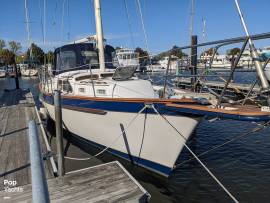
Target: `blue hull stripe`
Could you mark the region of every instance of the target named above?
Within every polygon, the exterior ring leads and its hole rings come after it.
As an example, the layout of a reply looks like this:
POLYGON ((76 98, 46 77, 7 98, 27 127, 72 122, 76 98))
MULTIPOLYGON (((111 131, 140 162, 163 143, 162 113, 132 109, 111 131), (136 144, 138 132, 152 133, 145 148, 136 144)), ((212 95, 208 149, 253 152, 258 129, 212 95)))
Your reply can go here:
MULTIPOLYGON (((137 113, 145 106, 145 102, 131 102, 111 101, 102 101, 88 100, 69 98, 62 98, 62 105, 78 107, 83 108, 88 108, 101 110, 106 111, 118 112, 137 113)), ((173 115, 177 116, 183 115, 178 112, 173 111, 166 107, 165 103, 154 103, 155 107, 161 114, 168 115, 173 115)), ((45 102, 50 104, 53 105, 53 96, 43 95, 43 98, 45 102)), ((148 109, 147 113, 152 114, 156 114, 153 109, 148 109)), ((198 117, 198 115, 195 116, 198 117)), ((183 104, 185 103, 180 103, 183 104)), ((188 115, 191 116, 193 115, 188 115)))
MULTIPOLYGON (((229 114, 225 112, 224 113, 207 111, 188 108, 183 108, 167 106, 163 103, 154 103, 155 107, 161 114, 166 115, 182 116, 195 117, 201 117, 206 116, 213 117, 217 117, 225 119, 229 119, 245 121, 253 121, 257 122, 262 121, 270 121, 270 116, 266 115, 260 116, 249 116, 234 114, 229 114)), ((69 98, 62 98, 62 105, 84 108, 88 108, 101 110, 106 111, 123 112, 136 113, 140 111, 144 106, 144 102, 132 102, 110 101, 104 101, 88 100, 69 98)), ((48 95, 43 95, 44 101, 48 103, 53 105, 53 97, 48 95)), ((153 109, 148 109, 148 114, 156 114, 153 109)), ((180 103, 183 104, 185 103, 180 103)))

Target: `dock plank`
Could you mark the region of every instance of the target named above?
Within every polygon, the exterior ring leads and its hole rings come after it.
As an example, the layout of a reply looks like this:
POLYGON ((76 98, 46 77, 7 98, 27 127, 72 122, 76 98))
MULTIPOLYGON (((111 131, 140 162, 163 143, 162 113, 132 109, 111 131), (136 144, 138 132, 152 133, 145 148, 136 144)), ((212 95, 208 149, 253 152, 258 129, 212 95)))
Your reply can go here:
MULTIPOLYGON (((139 186, 137 182, 130 178, 127 172, 121 167, 119 162, 116 161, 101 165, 74 172, 68 174, 63 177, 59 177, 54 179, 49 179, 48 184, 51 202, 61 202, 65 203, 74 202, 147 202, 150 197, 148 193, 139 186)), ((24 185, 24 193, 11 193, 9 196, 10 199, 5 202, 31 202, 31 185, 24 185)), ((0 195, 1 198, 1 192, 0 195)))
MULTIPOLYGON (((16 156, 18 156, 18 162, 17 166, 22 168, 22 169, 16 172, 16 179, 18 183, 22 183, 27 182, 26 180, 30 179, 29 173, 28 170, 29 164, 25 162, 25 160, 29 160, 29 149, 28 145, 25 145, 21 147, 16 147, 16 156)), ((24 120, 24 114, 27 109, 23 107, 24 108, 20 108, 20 118, 19 118, 21 122, 19 124, 19 129, 23 129, 19 132, 18 131, 18 136, 16 140, 16 145, 18 146, 22 143, 28 143, 28 136, 24 136, 27 132, 27 128, 24 127, 27 125, 25 118, 24 120)))
MULTIPOLYGON (((30 159, 29 155, 28 132, 28 122, 31 120, 35 120, 37 123, 37 117, 34 106, 34 101, 32 96, 29 90, 11 90, 4 92, 0 100, 2 105, 0 109, 0 190, 4 190, 4 180, 17 181, 17 186, 25 185, 31 183, 30 159)), ((47 178, 53 178, 53 173, 49 165, 48 161, 44 161, 47 178)), ((41 135, 40 135, 40 140, 42 144, 42 152, 46 154, 46 148, 41 135)), ((39 132, 41 127, 38 127, 39 132)))

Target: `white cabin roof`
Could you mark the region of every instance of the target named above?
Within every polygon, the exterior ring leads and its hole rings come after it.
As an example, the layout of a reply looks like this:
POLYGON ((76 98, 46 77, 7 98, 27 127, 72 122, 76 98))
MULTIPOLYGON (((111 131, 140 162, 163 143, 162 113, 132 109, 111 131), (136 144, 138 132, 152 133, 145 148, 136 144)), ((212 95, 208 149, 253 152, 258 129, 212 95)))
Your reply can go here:
POLYGON ((124 54, 137 53, 137 51, 136 53, 134 49, 124 48, 120 48, 122 49, 117 49, 116 52, 117 54, 121 53, 124 54))

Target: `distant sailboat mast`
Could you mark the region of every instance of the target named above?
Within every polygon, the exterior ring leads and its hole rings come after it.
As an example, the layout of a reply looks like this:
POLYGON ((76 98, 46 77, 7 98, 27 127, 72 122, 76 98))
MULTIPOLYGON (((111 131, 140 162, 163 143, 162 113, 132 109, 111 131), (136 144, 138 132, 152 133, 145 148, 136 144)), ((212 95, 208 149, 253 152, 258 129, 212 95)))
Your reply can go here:
POLYGON ((26 26, 28 41, 29 46, 30 50, 30 60, 32 60, 32 53, 31 40, 30 31, 29 20, 29 16, 27 4, 27 0, 24 1, 25 5, 24 3, 25 9, 25 14, 26 22, 26 26))
POLYGON ((203 25, 202 36, 202 41, 205 42, 206 40, 206 21, 203 17, 202 21, 203 25))
MULTIPOLYGON (((267 89, 269 88, 269 84, 267 80, 261 64, 258 60, 259 56, 255 47, 251 39, 249 38, 248 42, 250 47, 251 54, 254 60, 255 68, 256 66, 257 73, 260 79, 262 87, 265 89, 267 89)), ((250 36, 245 22, 239 5, 238 0, 235 0, 236 8, 237 6, 238 13, 244 29, 247 37, 249 37, 250 36)))
POLYGON ((100 71, 103 72, 105 71, 105 65, 104 48, 103 33, 102 24, 101 13, 100 0, 94 0, 95 15, 96 27, 96 31, 97 43, 99 54, 99 59, 100 71))

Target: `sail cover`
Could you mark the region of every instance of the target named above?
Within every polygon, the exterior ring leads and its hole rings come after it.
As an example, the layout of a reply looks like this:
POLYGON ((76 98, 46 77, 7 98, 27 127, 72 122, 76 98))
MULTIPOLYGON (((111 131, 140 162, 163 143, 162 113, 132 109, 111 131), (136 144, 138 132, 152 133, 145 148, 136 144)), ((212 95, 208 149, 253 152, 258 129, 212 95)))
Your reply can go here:
POLYGON ((126 67, 120 67, 116 68, 116 69, 114 73, 112 79, 117 80, 126 80, 132 77, 134 74, 137 68, 137 66, 130 66, 126 67))

